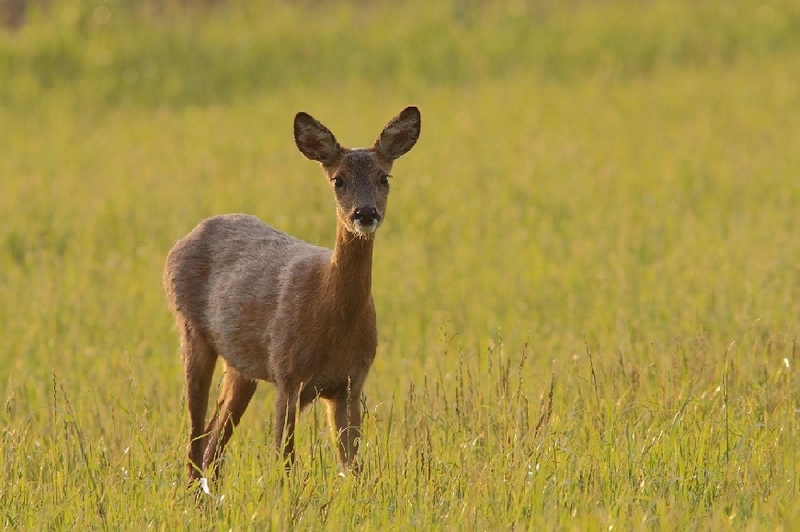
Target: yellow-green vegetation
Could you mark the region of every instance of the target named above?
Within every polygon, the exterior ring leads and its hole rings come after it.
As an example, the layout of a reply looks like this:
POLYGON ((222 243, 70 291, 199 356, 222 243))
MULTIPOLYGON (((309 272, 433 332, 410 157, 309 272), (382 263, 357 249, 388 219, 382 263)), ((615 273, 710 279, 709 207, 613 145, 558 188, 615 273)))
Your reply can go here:
POLYGON ((0 522, 10 530, 464 529, 667 530, 714 529, 794 529, 800 516, 798 441, 800 297, 800 7, 795 1, 598 1, 219 2, 202 7, 173 4, 56 0, 31 7, 26 26, 0 35, 0 417, 0 522), (362 476, 341 478, 321 407, 304 412, 299 425, 297 467, 287 480, 272 447, 272 389, 262 384, 228 449, 222 480, 199 509, 183 485, 187 421, 176 334, 160 288, 162 264, 171 245, 207 215, 245 211, 310 242, 328 245, 334 240, 333 201, 320 172, 294 148, 291 126, 295 111, 310 111, 351 147, 369 144, 377 128, 408 103, 420 106, 424 122, 419 144, 395 166, 388 216, 377 237, 373 289, 381 328, 378 357, 366 385, 362 476))

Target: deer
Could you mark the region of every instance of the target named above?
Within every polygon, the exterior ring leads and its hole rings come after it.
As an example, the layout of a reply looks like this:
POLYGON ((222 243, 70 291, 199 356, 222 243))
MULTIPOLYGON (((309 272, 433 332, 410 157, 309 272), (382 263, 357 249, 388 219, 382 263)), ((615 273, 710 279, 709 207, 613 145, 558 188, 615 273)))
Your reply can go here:
POLYGON ((189 483, 218 478, 223 452, 261 380, 275 385, 275 446, 288 473, 295 462, 295 425, 300 412, 318 398, 327 404, 328 423, 334 432, 341 473, 360 470, 356 458, 361 438, 361 394, 377 348, 376 310, 371 293, 373 248, 376 231, 384 221, 393 162, 414 147, 422 129, 419 109, 410 105, 389 121, 370 148, 346 148, 340 145, 329 129, 306 112, 298 112, 294 119, 294 138, 297 148, 307 158, 319 163, 332 189, 336 208, 336 234, 333 249, 312 245, 269 226, 250 214, 228 214, 206 218, 168 252, 163 279, 167 302, 176 319, 185 379, 185 395, 189 418, 187 474, 189 483), (209 423, 205 425, 213 376, 218 358, 222 359, 223 372, 217 404, 209 423))

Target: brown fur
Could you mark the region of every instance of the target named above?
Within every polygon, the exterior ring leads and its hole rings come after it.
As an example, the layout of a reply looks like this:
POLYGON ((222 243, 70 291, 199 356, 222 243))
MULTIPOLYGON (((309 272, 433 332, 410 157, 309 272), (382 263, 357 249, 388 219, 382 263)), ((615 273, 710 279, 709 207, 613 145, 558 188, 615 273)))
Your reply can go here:
POLYGON ((340 146, 330 131, 306 113, 297 113, 294 124, 295 141, 302 154, 321 163, 335 193, 337 218, 336 242, 333 250, 312 246, 268 226, 252 216, 238 214, 217 216, 205 220, 172 248, 167 259, 163 280, 168 302, 177 319, 186 379, 186 394, 190 418, 190 439, 188 447, 188 474, 190 481, 204 476, 210 467, 216 477, 222 452, 261 379, 275 383, 277 390, 275 442, 289 468, 294 460, 294 424, 299 411, 319 396, 327 403, 330 422, 337 432, 339 460, 344 468, 353 468, 361 427, 360 394, 376 351, 377 339, 375 310, 371 295, 371 269, 374 235, 385 213, 391 164, 413 147, 420 133, 420 115, 416 107, 408 107, 388 124, 371 148, 350 150, 340 146), (225 371, 215 414, 204 427, 216 358, 222 358, 225 371))

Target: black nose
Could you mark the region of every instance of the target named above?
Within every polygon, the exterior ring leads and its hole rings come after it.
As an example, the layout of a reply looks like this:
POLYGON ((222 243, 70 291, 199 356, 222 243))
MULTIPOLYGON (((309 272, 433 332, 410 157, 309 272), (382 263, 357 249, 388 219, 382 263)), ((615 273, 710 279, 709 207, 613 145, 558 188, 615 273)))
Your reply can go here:
POLYGON ((360 208, 356 208, 352 216, 352 221, 357 221, 365 225, 371 225, 372 223, 376 223, 380 221, 381 217, 376 208, 372 207, 362 207, 360 208))

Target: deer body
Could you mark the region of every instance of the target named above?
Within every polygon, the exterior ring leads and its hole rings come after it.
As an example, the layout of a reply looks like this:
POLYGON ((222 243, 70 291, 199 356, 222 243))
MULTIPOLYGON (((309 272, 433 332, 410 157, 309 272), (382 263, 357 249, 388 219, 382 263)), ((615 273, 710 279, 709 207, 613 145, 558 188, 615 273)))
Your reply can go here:
POLYGON ((327 402, 330 424, 337 430, 339 459, 344 468, 353 467, 360 434, 360 395, 377 347, 376 315, 371 295, 371 266, 375 231, 383 220, 388 192, 388 177, 393 161, 412 148, 420 132, 419 110, 409 106, 388 124, 371 148, 351 150, 341 147, 327 128, 303 112, 295 118, 295 141, 303 154, 319 162, 333 186, 337 209, 336 241, 333 250, 314 246, 271 228, 253 216, 237 214, 217 216, 204 220, 169 252, 164 275, 165 290, 180 332, 190 419, 188 474, 190 480, 202 477, 210 467, 215 476, 223 450, 254 393, 258 379, 275 383, 277 389, 275 442, 290 467, 294 454, 294 424, 299 411, 319 396, 327 402), (216 358, 222 358, 225 372, 215 414, 206 427, 205 419, 216 358))

